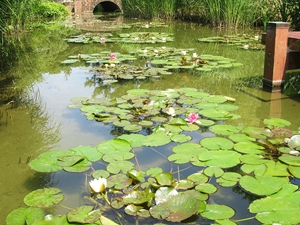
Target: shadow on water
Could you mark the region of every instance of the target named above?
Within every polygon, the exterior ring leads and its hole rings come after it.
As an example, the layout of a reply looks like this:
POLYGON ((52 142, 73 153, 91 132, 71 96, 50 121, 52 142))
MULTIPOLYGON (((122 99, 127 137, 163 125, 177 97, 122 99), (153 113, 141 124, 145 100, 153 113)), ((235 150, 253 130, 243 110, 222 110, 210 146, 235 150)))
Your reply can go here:
MULTIPOLYGON (((10 56, 16 56, 16 62, 8 68, 7 72, 2 74, 0 82, 1 89, 0 108, 1 166, 0 193, 2 197, 0 201, 0 221, 4 221, 7 214, 14 209, 23 205, 23 199, 30 191, 45 187, 57 187, 63 190, 67 197, 62 204, 74 207, 86 204, 82 197, 90 194, 87 182, 89 174, 82 174, 62 172, 45 174, 35 172, 29 168, 28 163, 42 152, 51 149, 68 149, 81 145, 87 145, 96 146, 102 141, 111 139, 124 133, 124 129, 113 125, 88 121, 80 110, 67 108, 71 98, 78 97, 116 98, 126 94, 127 90, 135 88, 157 90, 164 90, 170 88, 193 87, 211 94, 227 95, 236 99, 236 103, 241 107, 236 112, 243 118, 228 122, 235 125, 248 125, 261 127, 263 118, 278 117, 291 121, 295 130, 300 124, 298 113, 299 109, 299 96, 291 97, 278 93, 268 93, 261 90, 264 52, 242 52, 233 47, 214 44, 205 44, 197 42, 197 38, 223 34, 231 31, 212 29, 196 24, 177 23, 171 23, 168 28, 159 28, 158 31, 174 33, 175 41, 167 45, 171 47, 188 48, 192 47, 200 54, 212 54, 232 58, 245 65, 240 68, 209 73, 174 72, 172 76, 165 76, 155 79, 140 81, 125 81, 109 85, 104 85, 91 79, 92 75, 88 72, 91 65, 82 65, 78 67, 59 64, 70 55, 105 51, 128 52, 141 47, 140 45, 112 44, 93 44, 83 45, 66 43, 63 39, 69 33, 61 33, 56 30, 38 31, 28 35, 22 44, 28 47, 10 56)), ((174 144, 162 147, 134 149, 141 169, 145 170, 157 166, 162 168, 166 171, 172 171, 175 177, 180 172, 181 178, 203 169, 186 164, 179 166, 166 160, 174 144)), ((237 185, 230 188, 224 188, 218 187, 218 192, 212 195, 208 202, 220 204, 227 204, 237 210, 235 218, 237 219, 254 216, 248 212, 249 203, 257 198, 246 192, 237 185)), ((117 213, 105 214, 111 218, 117 218, 124 224, 151 224, 150 220, 127 216, 121 211, 117 213)), ((198 143, 204 137, 212 135, 207 128, 193 134, 193 141, 198 143)), ((97 163, 93 169, 106 169, 106 164, 97 163)), ((211 224, 211 222, 200 218, 197 224, 211 224)), ((59 213, 66 213, 67 209, 50 209, 59 213)), ((84 19, 78 17, 76 23, 80 29, 81 23, 84 19)), ((115 31, 115 34, 129 32, 131 29, 115 31)), ((253 220, 241 224, 259 224, 253 220)), ((235 167, 228 170, 236 172, 240 169, 235 167)), ((150 130, 145 129, 141 133, 150 134, 150 130)), ((120 24, 124 23, 123 19, 115 23, 120 24)), ((90 25, 92 30, 98 26, 90 25)))

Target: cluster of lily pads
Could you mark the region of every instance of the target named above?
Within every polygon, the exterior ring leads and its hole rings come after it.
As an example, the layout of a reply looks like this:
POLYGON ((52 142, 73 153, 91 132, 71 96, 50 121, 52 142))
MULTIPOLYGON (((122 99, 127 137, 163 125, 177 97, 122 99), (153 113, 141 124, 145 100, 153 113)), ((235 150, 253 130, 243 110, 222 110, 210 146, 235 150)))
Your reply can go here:
POLYGON ((83 44, 94 43, 101 43, 101 44, 118 42, 119 43, 124 43, 137 44, 135 43, 145 44, 164 43, 174 41, 173 36, 167 33, 153 32, 133 32, 131 33, 122 33, 118 35, 120 37, 115 37, 110 33, 88 33, 70 37, 66 39, 67 42, 72 43, 79 43, 83 44))
POLYGON ((208 54, 199 55, 191 49, 179 49, 163 46, 159 48, 148 47, 131 52, 127 54, 122 54, 117 52, 103 51, 99 53, 87 54, 81 54, 69 56, 67 60, 62 61, 62 64, 70 64, 79 63, 83 61, 89 65, 94 65, 90 72, 94 75, 91 79, 105 81, 102 83, 114 83, 121 79, 144 79, 147 77, 153 77, 157 78, 161 75, 167 75, 172 74, 171 70, 179 70, 186 69, 184 70, 207 71, 218 70, 226 68, 231 68, 241 66, 242 64, 236 62, 232 59, 220 56, 206 55, 208 54), (146 63, 141 66, 136 66, 133 62, 138 59, 146 59, 146 63))
POLYGON ((242 49, 249 50, 263 50, 265 49, 265 45, 261 44, 261 37, 260 39, 259 35, 248 35, 245 34, 241 35, 229 35, 219 36, 200 38, 198 40, 199 42, 208 43, 217 43, 231 45, 237 46, 242 49))
POLYGON ((130 132, 113 139, 101 142, 98 146, 80 146, 66 150, 54 150, 42 153, 39 157, 30 162, 29 166, 39 172, 54 172, 61 171, 87 173, 93 177, 87 185, 91 190, 89 195, 84 198, 89 201, 88 205, 82 206, 72 209, 65 215, 57 216, 50 214, 44 215, 44 209, 59 204, 65 197, 58 188, 49 188, 39 189, 28 194, 24 199, 27 208, 20 207, 9 214, 6 221, 8 225, 25 223, 35 225, 58 224, 116 224, 103 215, 110 211, 123 209, 127 215, 177 222, 203 217, 218 224, 238 224, 232 218, 236 213, 231 207, 220 204, 212 204, 207 201, 220 187, 233 187, 238 185, 246 191, 259 198, 250 203, 249 210, 259 222, 266 224, 300 224, 300 192, 297 185, 291 183, 290 178, 300 178, 300 134, 287 128, 291 123, 283 119, 273 118, 264 120, 264 127, 234 126, 218 122, 239 117, 230 111, 238 109, 233 99, 226 96, 214 96, 189 87, 174 90, 156 91, 141 89, 129 90, 127 95, 111 100, 77 98, 71 107, 79 107, 88 118, 126 128, 130 132), (172 153, 167 157, 168 161, 181 165, 187 163, 199 168, 199 172, 193 173, 182 179, 175 179, 172 174, 157 167, 144 171, 131 161, 135 156, 134 148, 165 146, 172 142, 177 144, 172 147, 172 153), (214 136, 202 138, 198 143, 192 142, 188 134, 181 134, 181 132, 200 132, 200 127, 206 127, 214 136), (93 164, 100 161, 106 165, 106 169, 94 170, 93 164), (147 136, 139 132, 144 125, 153 131, 147 136), (227 171, 233 167, 238 167, 242 173, 227 171), (210 182, 212 177, 216 178, 215 184, 210 182))

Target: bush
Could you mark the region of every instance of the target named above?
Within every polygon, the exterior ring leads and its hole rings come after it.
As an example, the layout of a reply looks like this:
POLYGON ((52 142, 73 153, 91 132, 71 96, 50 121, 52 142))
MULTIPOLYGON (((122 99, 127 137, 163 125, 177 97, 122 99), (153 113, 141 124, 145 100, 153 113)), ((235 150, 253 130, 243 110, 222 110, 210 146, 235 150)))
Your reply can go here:
POLYGON ((34 7, 34 9, 35 17, 41 19, 49 19, 47 20, 59 19, 68 16, 70 13, 68 9, 64 6, 61 4, 53 2, 38 2, 34 7))

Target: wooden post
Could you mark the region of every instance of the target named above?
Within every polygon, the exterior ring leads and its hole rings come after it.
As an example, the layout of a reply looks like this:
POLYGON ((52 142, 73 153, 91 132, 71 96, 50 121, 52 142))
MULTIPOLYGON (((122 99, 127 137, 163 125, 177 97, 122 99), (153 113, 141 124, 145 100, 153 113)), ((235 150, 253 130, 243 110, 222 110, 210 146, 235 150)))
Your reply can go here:
POLYGON ((284 77, 286 66, 287 55, 288 45, 288 32, 290 23, 284 22, 269 22, 267 25, 266 39, 265 56, 264 69, 263 88, 268 91, 275 92, 281 91, 283 80, 284 82, 284 77))

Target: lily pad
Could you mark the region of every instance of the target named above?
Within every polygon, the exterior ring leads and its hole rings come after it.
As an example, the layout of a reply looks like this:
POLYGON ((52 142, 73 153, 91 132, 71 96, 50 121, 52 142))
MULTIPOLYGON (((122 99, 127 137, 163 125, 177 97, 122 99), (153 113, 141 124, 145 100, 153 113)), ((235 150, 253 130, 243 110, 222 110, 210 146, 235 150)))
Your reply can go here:
POLYGON ((67 212, 67 217, 69 222, 86 223, 93 223, 99 220, 101 213, 99 209, 97 210, 92 210, 95 208, 92 206, 81 206, 71 210, 68 214, 67 212))
POLYGON ((205 211, 201 213, 201 217, 202 215, 203 217, 211 220, 224 219, 228 219, 234 216, 235 213, 233 209, 228 206, 224 205, 214 204, 207 204, 206 207, 205 211))
POLYGON ((61 195, 61 190, 57 188, 46 188, 42 189, 38 189, 29 193, 29 194, 25 196, 24 201, 25 204, 29 206, 45 208, 45 207, 49 207, 59 203, 64 199, 64 195, 62 193, 61 195))
POLYGON ((32 224, 34 221, 43 219, 44 217, 44 213, 41 209, 33 207, 28 207, 30 208, 18 208, 9 213, 7 217, 6 218, 6 224, 9 225, 17 225, 32 224))
POLYGON ((238 153, 233 151, 227 150, 216 150, 212 151, 208 151, 204 152, 198 156, 198 159, 203 162, 208 166, 214 166, 222 168, 229 168, 237 165, 241 162, 240 161, 239 159, 241 155, 238 153))
POLYGON ((275 193, 279 191, 283 186, 283 185, 277 178, 269 176, 261 176, 253 177, 246 175, 241 178, 239 182, 242 187, 246 190, 254 194, 261 196, 267 196, 275 193))
POLYGON ((215 150, 216 149, 229 149, 233 148, 234 144, 233 142, 225 138, 219 137, 212 137, 208 138, 203 138, 200 142, 201 145, 206 148, 209 149, 215 150))

